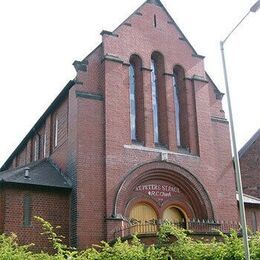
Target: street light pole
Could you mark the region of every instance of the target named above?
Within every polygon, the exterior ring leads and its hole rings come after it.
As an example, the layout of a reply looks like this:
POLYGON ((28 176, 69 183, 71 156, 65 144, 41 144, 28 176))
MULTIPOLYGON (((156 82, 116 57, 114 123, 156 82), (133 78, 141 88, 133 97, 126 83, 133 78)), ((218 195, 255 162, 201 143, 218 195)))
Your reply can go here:
POLYGON ((255 12, 260 9, 260 0, 258 0, 250 9, 246 14, 239 22, 231 31, 226 37, 223 41, 220 41, 220 47, 222 59, 224 75, 226 91, 228 107, 230 120, 231 137, 232 141, 232 145, 234 156, 235 170, 237 187, 238 191, 239 199, 239 203, 240 219, 242 227, 243 243, 244 243, 245 257, 246 260, 250 260, 250 255, 248 239, 246 220, 245 213, 242 184, 241 177, 239 158, 237 149, 236 144, 235 131, 234 126, 232 109, 229 88, 227 72, 226 66, 224 49, 224 45, 227 40, 231 35, 244 20, 251 12, 255 12))

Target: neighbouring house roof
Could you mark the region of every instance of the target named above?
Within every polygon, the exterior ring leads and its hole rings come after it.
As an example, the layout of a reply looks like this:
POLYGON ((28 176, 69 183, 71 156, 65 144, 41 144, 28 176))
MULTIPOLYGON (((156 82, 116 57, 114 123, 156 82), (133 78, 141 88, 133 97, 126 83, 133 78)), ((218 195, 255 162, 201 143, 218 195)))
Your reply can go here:
MULTIPOLYGON (((256 204, 260 205, 260 199, 257 198, 246 194, 243 194, 243 197, 244 203, 249 204, 256 204)), ((236 197, 238 202, 239 201, 239 197, 237 192, 236 197)))
POLYGON ((25 165, 25 166, 0 172, 0 184, 4 185, 5 184, 11 184, 30 185, 37 186, 58 188, 67 189, 71 189, 71 184, 69 180, 62 173, 51 161, 50 159, 44 159, 39 161, 38 161, 25 165), (29 178, 25 178, 25 170, 27 167, 29 170, 29 178))
POLYGON ((239 158, 241 158, 245 153, 258 138, 260 138, 260 129, 258 129, 258 130, 247 142, 240 150, 239 153, 239 158))

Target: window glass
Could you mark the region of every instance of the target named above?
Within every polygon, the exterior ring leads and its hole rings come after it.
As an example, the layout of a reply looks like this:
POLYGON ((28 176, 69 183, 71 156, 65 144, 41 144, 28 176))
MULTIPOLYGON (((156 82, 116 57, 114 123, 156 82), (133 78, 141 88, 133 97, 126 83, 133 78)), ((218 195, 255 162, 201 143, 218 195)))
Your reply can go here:
POLYGON ((179 86, 177 84, 177 75, 175 72, 173 75, 173 90, 174 100, 175 114, 175 118, 176 136, 177 146, 179 147, 181 146, 180 133, 180 105, 179 86))
POLYGON ((46 130, 44 134, 43 147, 43 156, 45 159, 46 155, 46 151, 47 139, 47 135, 46 130))
POLYGON ((56 147, 58 144, 58 133, 59 121, 57 116, 56 115, 55 121, 55 125, 54 140, 54 146, 56 147))
POLYGON ((39 137, 37 136, 35 137, 34 146, 34 161, 38 160, 39 158, 39 137))
POLYGON ((158 118, 158 90, 157 75, 157 70, 156 63, 154 59, 152 59, 151 62, 151 76, 152 94, 152 99, 153 113, 153 117, 154 135, 154 143, 158 144, 159 142, 159 137, 158 118))
POLYGON ((30 226, 31 224, 31 196, 29 194, 25 194, 24 196, 23 205, 23 225, 26 226, 30 226))
POLYGON ((133 64, 130 64, 129 72, 130 90, 130 115, 131 133, 131 140, 136 140, 136 105, 135 88, 135 68, 133 64))

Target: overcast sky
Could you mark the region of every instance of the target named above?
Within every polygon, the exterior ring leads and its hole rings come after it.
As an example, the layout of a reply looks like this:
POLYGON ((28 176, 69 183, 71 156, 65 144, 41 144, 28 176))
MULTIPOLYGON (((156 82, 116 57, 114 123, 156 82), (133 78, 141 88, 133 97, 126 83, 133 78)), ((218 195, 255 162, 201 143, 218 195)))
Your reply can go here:
MULTIPOLYGON (((69 80, 75 78, 75 72, 72 64, 74 60, 81 60, 100 43, 101 39, 100 33, 103 29, 112 31, 136 9, 145 1, 143 0, 39 0, 9 0, 0 2, 0 33, 1 37, 0 46, 0 123, 0 166, 2 165, 69 80)), ((260 128, 260 9, 257 13, 251 13, 229 40, 225 47, 235 123, 238 149, 260 128)), ((255 2, 257 0, 161 0, 164 5, 198 53, 206 56, 205 65, 207 71, 221 91, 225 93, 221 58, 219 48, 219 41, 223 39, 255 2)))

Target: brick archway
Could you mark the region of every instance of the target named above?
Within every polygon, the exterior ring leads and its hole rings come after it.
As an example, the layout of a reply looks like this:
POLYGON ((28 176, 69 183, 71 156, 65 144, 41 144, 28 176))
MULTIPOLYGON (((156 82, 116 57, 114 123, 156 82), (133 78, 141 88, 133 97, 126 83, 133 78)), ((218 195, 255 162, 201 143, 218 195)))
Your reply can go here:
MULTIPOLYGON (((210 199, 206 190, 196 177, 186 169, 175 164, 164 162, 150 162, 137 167, 129 172, 125 178, 119 186, 114 203, 114 209, 113 216, 127 216, 129 209, 135 201, 146 200, 151 200, 158 204, 158 209, 162 210, 167 206, 173 204, 179 205, 186 211, 189 218, 210 219, 214 219, 214 214, 212 205, 210 199), (142 185, 147 183, 166 183, 167 187, 171 187, 171 190, 176 189, 180 191, 179 194, 172 196, 171 192, 167 193, 169 198, 159 198, 151 196, 156 194, 145 190, 142 192, 138 192, 140 186, 149 187, 153 186, 155 189, 157 184, 149 185, 142 185)), ((158 189, 163 185, 159 184, 158 189)), ((162 193, 158 193, 159 197, 162 193)))

